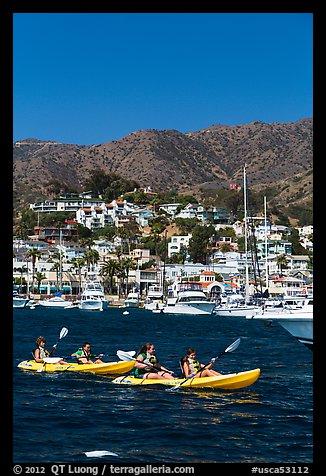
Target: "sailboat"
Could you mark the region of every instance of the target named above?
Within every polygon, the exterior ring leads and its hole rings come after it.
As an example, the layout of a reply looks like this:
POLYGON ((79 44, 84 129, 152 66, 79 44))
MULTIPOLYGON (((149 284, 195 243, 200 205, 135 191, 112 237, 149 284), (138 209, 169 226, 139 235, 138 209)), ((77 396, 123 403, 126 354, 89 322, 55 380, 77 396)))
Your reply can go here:
POLYGON ((261 306, 250 304, 249 281, 248 249, 248 229, 247 225, 248 221, 247 216, 247 190, 246 167, 245 163, 243 174, 244 192, 244 214, 245 256, 245 295, 243 300, 239 300, 232 302, 227 302, 215 308, 214 312, 217 316, 230 317, 245 317, 252 316, 256 314, 261 310, 261 306))

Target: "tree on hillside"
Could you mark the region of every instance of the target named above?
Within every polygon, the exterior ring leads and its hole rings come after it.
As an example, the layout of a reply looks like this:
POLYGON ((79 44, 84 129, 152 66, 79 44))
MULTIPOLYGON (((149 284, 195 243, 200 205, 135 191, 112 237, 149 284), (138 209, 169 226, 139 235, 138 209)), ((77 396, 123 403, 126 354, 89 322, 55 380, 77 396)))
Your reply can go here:
POLYGON ((91 172, 89 178, 84 182, 84 186, 98 196, 101 194, 106 201, 111 201, 116 198, 125 193, 135 189, 135 188, 139 188, 139 184, 135 181, 126 179, 122 177, 115 173, 107 174, 101 169, 97 169, 92 171, 91 172))
POLYGON ((62 194, 70 192, 71 193, 77 193, 75 189, 71 189, 71 187, 65 183, 65 182, 54 179, 48 181, 45 185, 48 193, 54 197, 62 195, 62 194))
POLYGON ((80 224, 77 224, 77 226, 78 236, 80 240, 83 239, 89 238, 93 236, 93 234, 92 230, 85 226, 80 224))
POLYGON ((37 224, 37 215, 33 210, 29 209, 28 209, 24 211, 23 210, 21 218, 19 222, 17 231, 25 238, 30 234, 34 234, 34 228, 37 224))
POLYGON ((197 225, 199 224, 199 222, 198 218, 176 218, 175 223, 176 225, 180 230, 181 235, 187 235, 191 233, 193 228, 197 225))
POLYGON ((297 255, 305 255, 307 254, 307 250, 304 248, 300 242, 300 238, 298 230, 294 228, 295 229, 291 229, 291 236, 288 238, 292 245, 292 254, 297 255))
POLYGON ((199 262, 205 264, 207 260, 207 256, 209 252, 208 246, 210 238, 215 234, 215 228, 211 225, 207 227, 202 225, 198 225, 193 228, 192 233, 192 237, 189 242, 189 251, 190 257, 193 262, 199 262))

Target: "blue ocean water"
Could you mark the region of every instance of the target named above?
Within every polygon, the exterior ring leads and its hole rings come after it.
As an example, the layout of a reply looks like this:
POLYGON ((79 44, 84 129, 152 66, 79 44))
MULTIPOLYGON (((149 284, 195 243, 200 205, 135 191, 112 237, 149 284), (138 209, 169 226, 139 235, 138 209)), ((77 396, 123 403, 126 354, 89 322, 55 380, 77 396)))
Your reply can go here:
POLYGON ((99 450, 107 450, 118 455, 101 457, 101 462, 109 461, 116 464, 137 463, 295 463, 311 463, 313 456, 313 381, 312 368, 313 352, 298 342, 280 326, 235 317, 162 315, 139 309, 130 310, 128 315, 123 314, 124 309, 110 308, 102 312, 44 309, 14 309, 13 416, 13 439, 14 463, 89 462, 84 452, 99 450), (45 335, 48 349, 57 341, 62 327, 68 327, 69 333, 58 345, 57 355, 67 357, 86 341, 92 342, 92 352, 110 354, 105 360, 115 360, 117 350, 137 350, 144 343, 153 341, 159 361, 179 375, 178 360, 189 346, 196 347, 198 359, 205 364, 240 336, 240 346, 232 353, 225 354, 214 366, 223 373, 242 371, 259 367, 262 371, 259 380, 249 388, 233 391, 180 389, 176 392, 171 392, 160 386, 133 387, 114 385, 111 377, 68 373, 51 374, 27 372, 17 368, 18 362, 30 358, 38 335, 45 335))

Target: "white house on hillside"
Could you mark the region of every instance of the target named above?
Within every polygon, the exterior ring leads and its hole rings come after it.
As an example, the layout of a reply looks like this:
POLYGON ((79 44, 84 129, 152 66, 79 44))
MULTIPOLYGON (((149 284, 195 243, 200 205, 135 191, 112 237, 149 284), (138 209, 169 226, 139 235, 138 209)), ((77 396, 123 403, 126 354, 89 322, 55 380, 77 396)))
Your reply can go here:
POLYGON ((189 242, 192 236, 190 233, 189 235, 183 236, 172 236, 171 238, 171 242, 168 243, 168 257, 171 257, 173 253, 174 254, 178 254, 181 250, 182 247, 186 248, 189 246, 189 242))

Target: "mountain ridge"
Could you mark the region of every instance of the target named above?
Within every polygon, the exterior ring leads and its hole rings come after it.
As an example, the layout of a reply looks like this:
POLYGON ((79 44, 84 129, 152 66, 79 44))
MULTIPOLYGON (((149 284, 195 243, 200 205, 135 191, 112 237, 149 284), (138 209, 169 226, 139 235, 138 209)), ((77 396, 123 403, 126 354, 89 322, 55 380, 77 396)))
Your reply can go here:
POLYGON ((267 123, 258 121, 232 126, 218 124, 196 131, 183 133, 174 129, 157 130, 153 129, 145 129, 133 132, 119 139, 91 145, 67 144, 49 140, 48 141, 30 138, 17 141, 13 144, 13 179, 15 206, 18 210, 31 201, 48 197, 47 183, 53 180, 58 180, 75 190, 82 191, 84 183, 93 169, 101 169, 106 173, 116 173, 128 179, 136 180, 142 187, 149 186, 155 191, 177 190, 181 193, 194 193, 200 196, 204 190, 228 188, 231 183, 242 184, 243 166, 247 165, 248 185, 254 189, 260 190, 266 187, 276 186, 280 189, 279 203, 285 205, 290 202, 297 204, 309 204, 312 200, 313 138, 313 118, 306 118, 290 123, 267 123))

